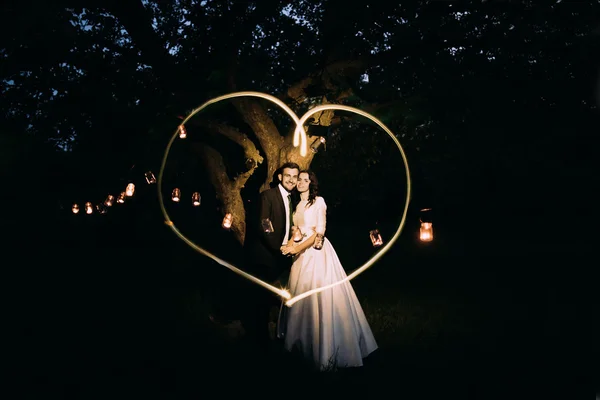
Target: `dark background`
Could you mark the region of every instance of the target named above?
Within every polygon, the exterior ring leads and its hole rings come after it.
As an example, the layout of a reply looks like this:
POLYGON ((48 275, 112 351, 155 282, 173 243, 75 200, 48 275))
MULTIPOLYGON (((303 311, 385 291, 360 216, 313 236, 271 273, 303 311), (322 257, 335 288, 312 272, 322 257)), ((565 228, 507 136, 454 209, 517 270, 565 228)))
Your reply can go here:
MULTIPOLYGON (((143 183, 145 170, 158 171, 162 154, 179 118, 212 96, 233 91, 226 81, 232 65, 264 65, 266 70, 236 71, 237 89, 276 93, 336 60, 363 54, 375 45, 354 41, 357 30, 374 44, 381 35, 373 25, 396 34, 390 49, 368 67, 369 85, 343 73, 356 95, 347 102, 360 108, 388 102, 399 105, 374 111, 397 135, 410 161, 413 195, 402 235, 389 254, 354 282, 361 297, 382 290, 412 293, 448 292, 481 310, 474 324, 482 328, 439 348, 384 353, 381 372, 364 379, 379 388, 392 387, 405 376, 405 394, 431 394, 432 381, 440 383, 433 392, 453 397, 564 393, 573 398, 593 379, 598 392, 597 368, 583 361, 590 349, 583 323, 593 309, 593 356, 597 355, 597 320, 588 271, 593 264, 593 152, 597 143, 598 4, 573 1, 541 6, 525 2, 416 2, 408 6, 364 3, 354 12, 338 1, 323 2, 324 17, 312 9, 315 2, 293 2, 297 10, 322 30, 322 39, 310 39, 274 6, 252 8, 256 2, 214 2, 216 11, 189 3, 195 25, 214 28, 177 34, 179 3, 162 1, 147 9, 160 19, 160 34, 152 40, 183 46, 175 57, 150 48, 150 19, 135 19, 140 6, 91 0, 84 3, 8 2, 1 11, 2 91, 0 123, 2 170, 4 320, 9 378, 26 393, 58 394, 60 398, 201 395, 210 384, 223 393, 233 389, 227 379, 257 376, 253 382, 274 389, 296 379, 219 338, 208 315, 224 323, 238 318, 237 276, 182 243, 163 223, 155 187, 143 183), (136 196, 104 215, 71 214, 70 204, 119 192, 130 179, 136 182, 136 196), (427 246, 417 241, 419 209, 432 206, 436 241, 427 246), (249 50, 251 27, 260 24, 267 33, 261 50, 249 50), (84 11, 93 30, 78 30, 67 15, 84 11), (84 70, 82 77, 72 79, 62 63, 84 70), (132 45, 120 43, 119 29, 126 29, 133 38, 132 45), (468 49, 450 58, 447 41, 468 49), (268 52, 279 29, 280 49, 268 52), (411 20, 396 27, 387 25, 396 17, 411 20), (239 48, 244 56, 232 64, 230 54, 239 48), (494 61, 482 59, 480 51, 494 53, 494 61), (469 12, 463 20, 454 17, 458 9, 469 12), (47 94, 53 90, 66 94, 60 98, 47 94), (313 47, 319 57, 307 57, 313 47), (291 52, 301 37, 298 53, 291 52)), ((347 120, 312 161, 329 206, 328 234, 349 272, 374 253, 367 232, 376 226, 389 239, 400 221, 405 193, 404 167, 388 137, 347 120)), ((237 241, 219 226, 222 216, 215 192, 193 152, 177 148, 167 183, 202 192, 202 207, 167 202, 170 217, 190 239, 236 265, 243 265, 237 241)), ((260 167, 243 192, 244 200, 253 200, 266 175, 260 167)), ((225 148, 222 152, 232 160, 240 155, 225 148)), ((229 161, 230 171, 240 170, 239 161, 229 161)))

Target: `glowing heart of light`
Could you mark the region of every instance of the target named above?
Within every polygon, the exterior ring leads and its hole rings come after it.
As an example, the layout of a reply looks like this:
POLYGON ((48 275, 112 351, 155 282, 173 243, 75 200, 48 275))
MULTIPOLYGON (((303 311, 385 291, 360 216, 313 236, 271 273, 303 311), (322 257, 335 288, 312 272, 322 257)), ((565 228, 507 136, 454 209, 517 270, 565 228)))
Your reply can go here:
POLYGON ((307 156, 307 139, 304 124, 311 115, 326 110, 338 110, 352 112, 363 116, 373 121, 387 133, 397 146, 401 154, 404 163, 406 174, 407 190, 404 205, 403 215, 398 228, 390 240, 364 264, 355 270, 344 279, 331 284, 308 291, 292 297, 287 290, 275 287, 264 281, 244 271, 225 261, 192 242, 175 227, 165 208, 162 192, 162 179, 168 156, 172 145, 179 134, 179 126, 168 144, 163 158, 158 178, 157 185, 160 207, 165 218, 165 222, 175 233, 182 240, 197 251, 245 278, 277 294, 286 300, 286 305, 291 306, 296 302, 311 295, 325 290, 353 279, 370 267, 386 253, 393 245, 399 236, 405 224, 411 193, 410 173, 406 155, 401 145, 395 136, 380 120, 368 113, 359 109, 348 106, 335 104, 325 104, 317 106, 309 110, 300 118, 284 103, 275 97, 261 92, 243 91, 223 95, 209 100, 191 112, 183 121, 183 125, 196 114, 210 105, 224 100, 239 97, 259 97, 270 101, 281 107, 292 119, 296 124, 293 140, 294 147, 300 146, 300 156, 307 156))

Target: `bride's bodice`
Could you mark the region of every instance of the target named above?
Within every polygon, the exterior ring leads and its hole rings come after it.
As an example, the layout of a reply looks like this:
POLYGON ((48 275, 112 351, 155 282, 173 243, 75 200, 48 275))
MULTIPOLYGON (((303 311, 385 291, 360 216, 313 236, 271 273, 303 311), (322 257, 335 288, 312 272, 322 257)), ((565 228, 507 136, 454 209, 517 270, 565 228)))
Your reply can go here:
POLYGON ((302 200, 297 206, 294 215, 294 225, 299 227, 305 238, 310 236, 315 232, 323 234, 325 233, 326 225, 326 211, 327 207, 325 202, 322 197, 317 196, 314 203, 310 207, 306 207, 308 201, 302 200))

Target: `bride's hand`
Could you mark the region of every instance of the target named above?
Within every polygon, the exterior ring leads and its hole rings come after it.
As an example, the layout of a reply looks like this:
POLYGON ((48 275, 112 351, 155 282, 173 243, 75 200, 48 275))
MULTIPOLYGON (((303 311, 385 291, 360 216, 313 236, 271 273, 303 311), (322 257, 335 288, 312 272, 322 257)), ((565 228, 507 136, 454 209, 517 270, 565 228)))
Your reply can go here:
POLYGON ((289 241, 288 244, 281 246, 280 249, 283 255, 292 255, 296 253, 293 253, 295 247, 293 243, 293 242, 289 241))

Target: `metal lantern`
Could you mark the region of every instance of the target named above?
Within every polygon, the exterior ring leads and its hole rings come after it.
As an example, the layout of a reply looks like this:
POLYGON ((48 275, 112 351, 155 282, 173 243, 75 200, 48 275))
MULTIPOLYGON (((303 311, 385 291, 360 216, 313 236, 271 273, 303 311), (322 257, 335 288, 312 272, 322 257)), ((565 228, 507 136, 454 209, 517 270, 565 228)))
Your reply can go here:
POLYGON ((320 139, 315 140, 311 146, 311 150, 313 153, 317 153, 318 151, 318 149, 321 144, 325 144, 326 140, 325 137, 322 136, 318 138, 320 139))
POLYGON ((420 231, 420 235, 419 236, 420 240, 425 242, 429 242, 433 240, 433 230, 432 223, 430 222, 425 222, 421 221, 420 231))
POLYGON ((126 188, 125 194, 129 197, 133 196, 133 195, 135 191, 135 186, 133 183, 129 183, 126 188))
POLYGON ((108 207, 112 206, 114 202, 115 198, 113 195, 108 195, 105 201, 104 200, 104 205, 108 207))
POLYGON ((315 241, 313 247, 317 250, 321 250, 323 246, 324 242, 324 235, 320 233, 317 233, 315 241))
POLYGON ((78 203, 77 205, 76 203, 72 205, 72 211, 74 214, 78 214, 80 209, 78 203))
POLYGON ((231 227, 232 223, 233 217, 232 213, 226 213, 222 222, 222 227, 226 229, 228 229, 231 227))
POLYGON ((423 242, 431 242, 433 239, 433 231, 432 220, 431 216, 432 210, 431 208, 420 209, 421 215, 420 220, 420 224, 419 239, 423 242))
POLYGON ((185 126, 182 124, 181 124, 178 129, 179 131, 179 136, 182 140, 183 139, 187 137, 187 132, 185 126))
POLYGON ((272 223, 269 218, 266 218, 261 220, 261 224, 262 228, 265 233, 273 233, 274 231, 274 229, 272 223))
POLYGON ((181 198, 181 192, 179 188, 174 188, 172 192, 172 201, 177 202, 179 202, 181 198))
POLYGON ((121 192, 117 199, 117 203, 119 203, 121 204, 125 202, 126 194, 126 192, 121 192))
POLYGON ((85 205, 85 210, 87 214, 92 214, 93 212, 93 207, 91 202, 86 202, 85 205))
POLYGON ((370 231, 370 238, 373 246, 376 247, 383 245, 383 241, 380 233, 378 229, 375 229, 370 231))
POLYGON ((293 227, 292 228, 292 238, 294 242, 299 242, 303 239, 303 235, 300 228, 299 228, 295 226, 293 227))
POLYGON ((201 204, 201 200, 200 193, 198 192, 194 192, 192 195, 192 202, 194 206, 198 206, 201 204))
POLYGON ((145 174, 145 177, 148 184, 152 184, 156 183, 156 179, 154 175, 151 171, 147 171, 145 174))

